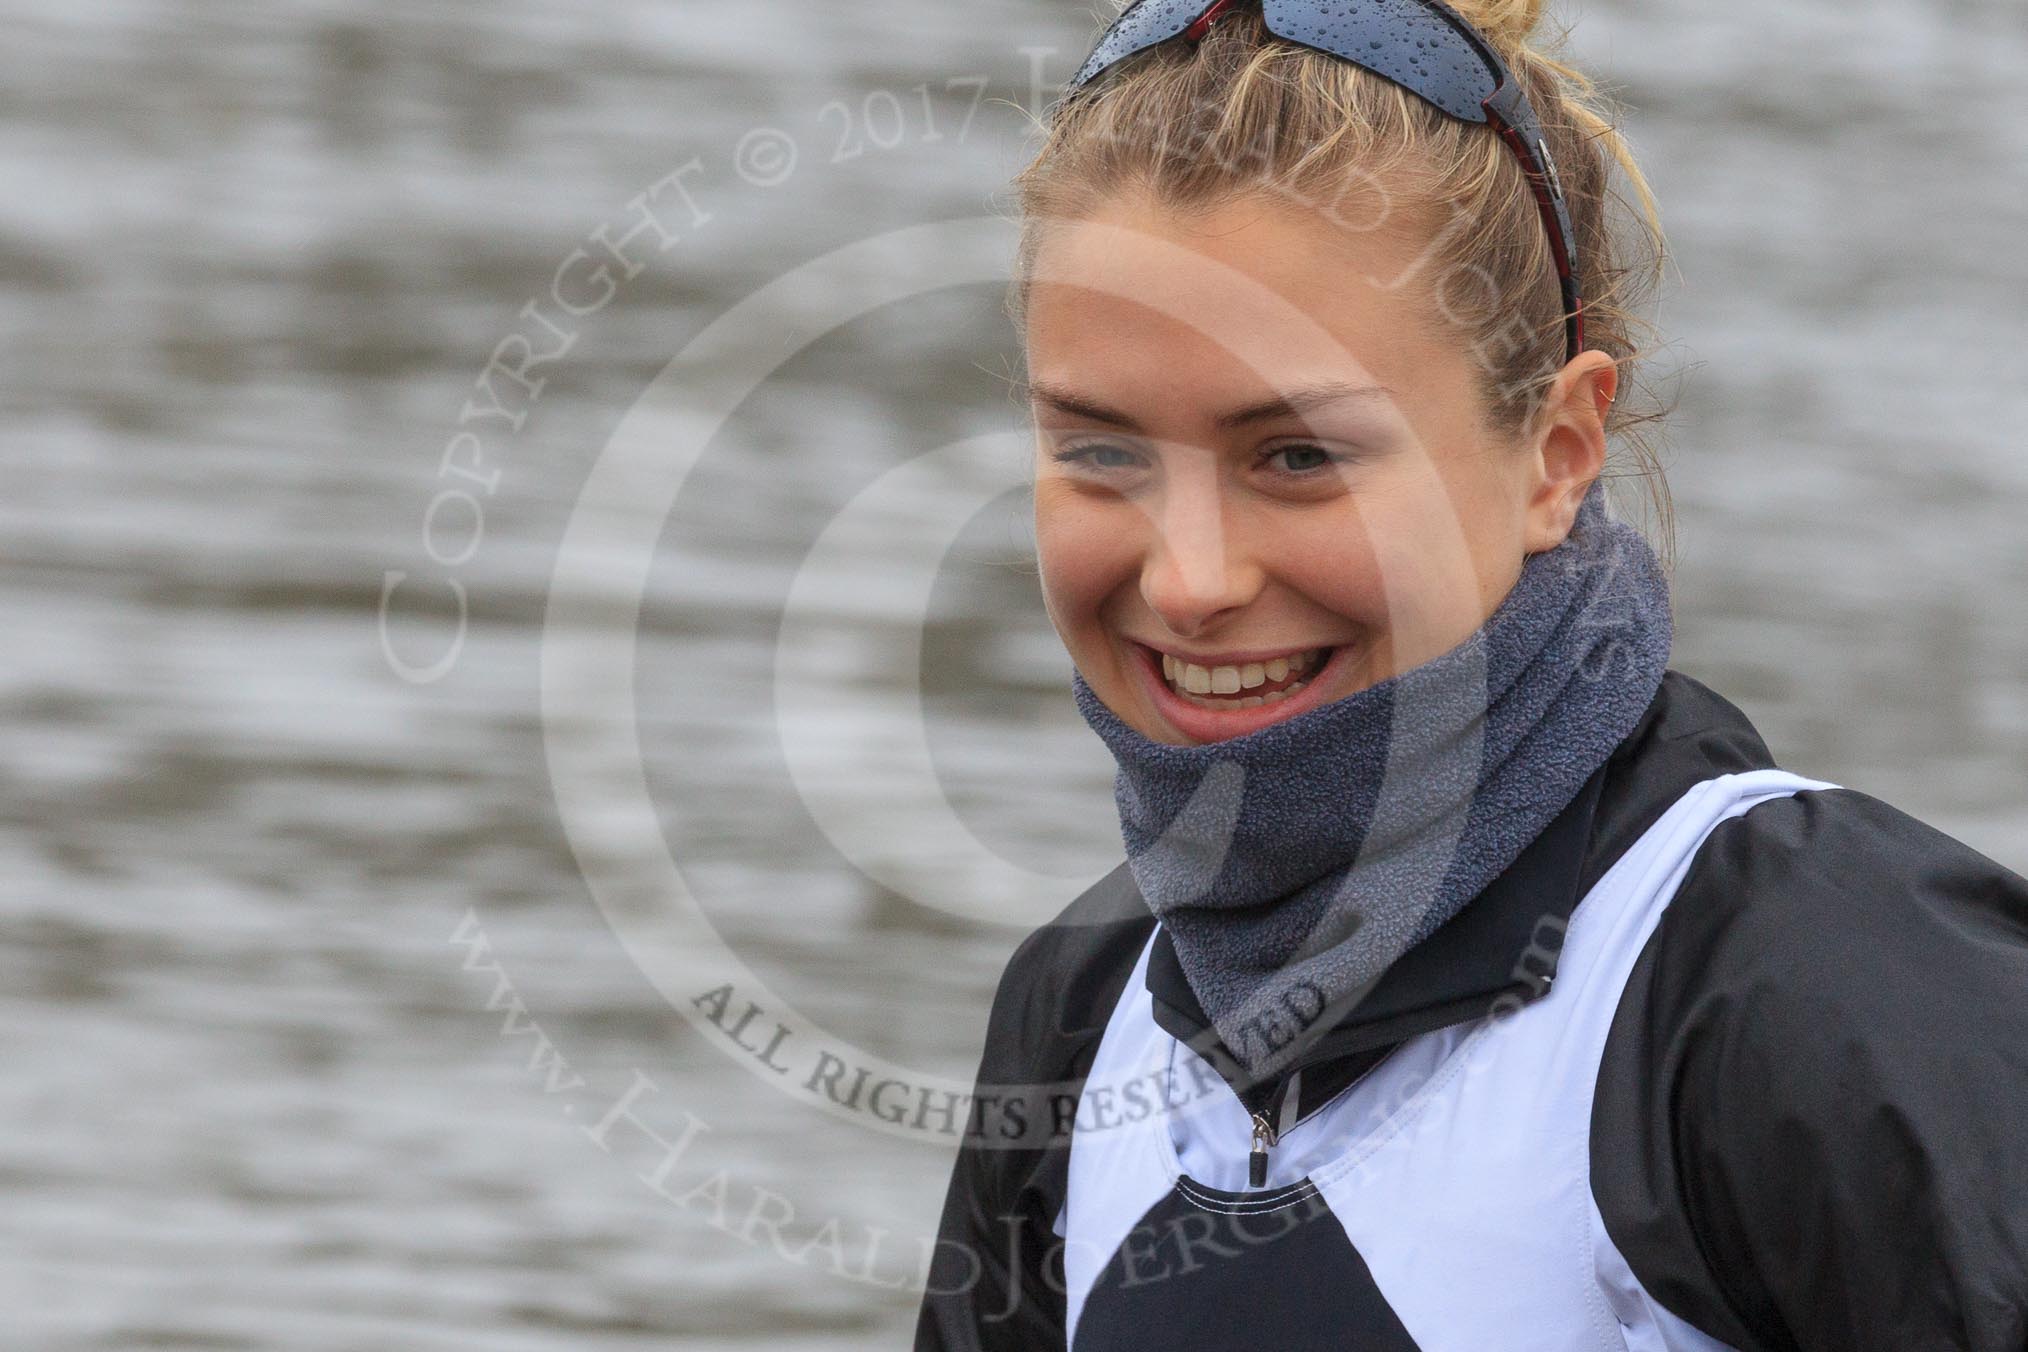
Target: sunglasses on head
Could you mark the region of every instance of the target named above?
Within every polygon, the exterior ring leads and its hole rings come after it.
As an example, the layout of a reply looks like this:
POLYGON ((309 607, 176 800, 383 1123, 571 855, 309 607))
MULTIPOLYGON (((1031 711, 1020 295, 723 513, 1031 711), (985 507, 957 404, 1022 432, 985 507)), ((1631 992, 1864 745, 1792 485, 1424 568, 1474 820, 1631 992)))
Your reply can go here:
MULTIPOLYGON (((1491 125, 1520 162, 1537 201, 1557 267, 1563 296, 1568 357, 1583 351, 1583 316, 1572 230, 1561 181, 1532 108, 1498 53, 1469 22, 1440 0, 1263 0, 1263 14, 1268 30, 1284 40, 1345 59, 1416 94, 1454 118, 1491 125)), ((1075 91, 1127 56, 1180 36, 1194 46, 1216 20, 1236 11, 1232 0, 1136 0, 1109 27, 1067 87, 1075 91)))

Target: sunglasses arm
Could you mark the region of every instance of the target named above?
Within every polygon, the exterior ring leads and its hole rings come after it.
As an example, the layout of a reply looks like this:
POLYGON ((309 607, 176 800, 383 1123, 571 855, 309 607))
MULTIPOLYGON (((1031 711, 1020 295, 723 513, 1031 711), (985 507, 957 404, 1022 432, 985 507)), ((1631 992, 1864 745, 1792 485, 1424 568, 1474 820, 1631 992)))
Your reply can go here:
POLYGON ((1567 357, 1574 359, 1584 348, 1583 305, 1577 290, 1573 232, 1561 183, 1554 161, 1518 85, 1503 69, 1501 86, 1482 102, 1488 122, 1522 162, 1551 244, 1563 295, 1566 329, 1567 357))

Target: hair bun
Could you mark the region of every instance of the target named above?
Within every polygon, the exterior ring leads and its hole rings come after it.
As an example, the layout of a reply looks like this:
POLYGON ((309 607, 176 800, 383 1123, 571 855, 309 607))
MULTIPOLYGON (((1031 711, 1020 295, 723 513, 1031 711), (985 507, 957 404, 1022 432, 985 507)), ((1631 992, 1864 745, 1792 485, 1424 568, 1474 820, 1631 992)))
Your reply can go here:
POLYGON ((1498 48, 1503 51, 1513 51, 1523 47, 1540 22, 1546 0, 1447 0, 1452 8, 1476 27, 1498 48))

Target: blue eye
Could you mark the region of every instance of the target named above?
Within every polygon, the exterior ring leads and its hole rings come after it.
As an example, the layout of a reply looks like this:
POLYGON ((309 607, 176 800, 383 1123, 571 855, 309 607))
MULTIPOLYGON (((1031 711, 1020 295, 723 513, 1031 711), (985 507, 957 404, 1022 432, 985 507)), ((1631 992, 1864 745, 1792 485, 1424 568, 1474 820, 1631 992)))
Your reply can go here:
MULTIPOLYGON (((1268 465, 1277 457, 1288 457, 1291 463, 1270 470, 1280 478, 1323 479, 1323 471, 1358 458, 1351 454, 1334 452, 1314 443, 1290 443, 1271 448, 1260 455, 1258 463, 1268 465)), ((1139 468, 1144 464, 1140 454, 1121 444, 1108 442, 1084 442, 1065 446, 1050 453, 1055 463, 1075 465, 1089 473, 1102 474, 1139 468)))
POLYGON ((1294 443, 1273 448, 1262 455, 1264 462, 1285 454, 1295 457, 1312 456, 1322 458, 1300 462, 1293 467, 1281 471, 1293 477, 1311 477, 1319 470, 1350 460, 1351 456, 1335 454, 1318 445, 1305 443, 1294 443))
POLYGON ((1065 447, 1052 453, 1052 459, 1058 463, 1083 463, 1094 469, 1103 470, 1131 467, 1134 453, 1114 443, 1095 442, 1065 447), (1106 452, 1113 452, 1130 458, 1127 463, 1102 463, 1096 457, 1106 452))

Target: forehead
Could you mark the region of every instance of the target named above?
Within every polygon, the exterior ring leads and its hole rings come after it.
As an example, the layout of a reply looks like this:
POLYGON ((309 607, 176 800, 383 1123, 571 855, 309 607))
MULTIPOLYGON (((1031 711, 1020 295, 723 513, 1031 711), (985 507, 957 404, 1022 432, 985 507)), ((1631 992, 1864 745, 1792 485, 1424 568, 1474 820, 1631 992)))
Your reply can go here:
POLYGON ((1389 385, 1462 353, 1462 339, 1443 345, 1419 286, 1421 244, 1406 230, 1367 229, 1274 197, 1256 195, 1183 215, 1137 195, 1117 197, 1086 218, 1042 222, 1028 282, 1025 340, 1032 368, 1154 367, 1183 373, 1317 371, 1389 385))

